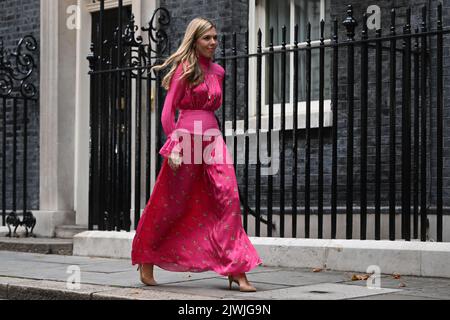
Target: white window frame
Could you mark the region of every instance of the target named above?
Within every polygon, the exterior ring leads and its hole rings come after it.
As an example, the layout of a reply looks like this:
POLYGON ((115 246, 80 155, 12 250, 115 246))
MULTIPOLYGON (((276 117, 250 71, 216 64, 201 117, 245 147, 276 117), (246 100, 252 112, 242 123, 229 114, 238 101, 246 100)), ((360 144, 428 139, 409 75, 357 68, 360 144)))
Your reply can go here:
MULTIPOLYGON (((266 30, 266 2, 269 0, 249 0, 249 53, 257 53, 257 37, 258 29, 266 30)), ((257 87, 257 80, 256 76, 257 64, 256 58, 251 58, 249 62, 249 129, 251 133, 256 126, 256 115, 257 107, 256 103, 257 87)), ((286 117, 285 128, 288 130, 293 128, 293 106, 292 101, 294 101, 294 71, 293 73, 294 60, 293 53, 289 55, 291 69, 289 82, 290 90, 290 102, 286 102, 286 117)), ((261 90, 262 107, 261 116, 262 118, 261 125, 263 132, 268 129, 269 108, 265 92, 265 85, 263 82, 261 90)), ((319 127, 319 100, 311 100, 311 128, 319 127)), ((324 100, 324 127, 328 127, 332 126, 332 121, 331 100, 324 100)), ((306 102, 298 102, 299 106, 298 119, 298 129, 306 128, 306 102)), ((287 28, 290 33, 290 39, 294 39, 295 25, 295 4, 294 0, 290 0, 290 16, 291 25, 287 28)), ((279 130, 281 127, 281 104, 277 102, 274 106, 274 130, 279 130)), ((325 1, 321 0, 320 9, 320 19, 325 19, 325 1)), ((239 120, 237 126, 237 133, 243 133, 243 120, 239 120)), ((228 120, 226 124, 227 135, 231 134, 232 122, 228 120)), ((268 51, 268 46, 265 42, 265 38, 263 33, 262 45, 264 52, 268 51)), ((262 65, 262 79, 266 79, 266 67, 264 62, 262 65)), ((321 41, 315 40, 311 42, 311 46, 319 46, 321 41)), ((306 42, 298 43, 298 47, 306 47, 306 42)), ((289 49, 294 47, 294 43, 290 43, 285 46, 289 49)), ((275 46, 273 50, 280 50, 282 46, 275 46)), ((326 39, 325 44, 330 43, 332 39, 326 39)))
MULTIPOLYGON (((96 12, 100 11, 100 2, 101 1, 97 0, 95 2, 92 0, 84 0, 88 3, 86 3, 86 7, 88 12, 96 12)), ((118 7, 118 0, 105 0, 105 10, 118 7)), ((123 0, 123 6, 132 5, 133 1, 134 0, 123 0)))

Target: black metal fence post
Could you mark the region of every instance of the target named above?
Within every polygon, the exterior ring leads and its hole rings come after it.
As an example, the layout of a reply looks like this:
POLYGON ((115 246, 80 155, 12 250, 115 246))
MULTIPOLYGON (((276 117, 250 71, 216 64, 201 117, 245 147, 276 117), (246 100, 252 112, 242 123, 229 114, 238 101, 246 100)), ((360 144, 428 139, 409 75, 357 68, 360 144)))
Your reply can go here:
MULTIPOLYGON (((419 37, 415 37, 414 56, 414 169, 413 173, 414 177, 413 186, 413 202, 414 210, 413 235, 414 239, 419 239, 419 195, 420 165, 420 160, 419 156, 420 148, 420 81, 420 60, 419 37)), ((390 233, 390 240, 395 240, 395 233, 390 233)), ((395 228, 395 212, 392 213, 394 222, 391 228, 395 228)), ((420 32, 416 27, 415 33, 416 35, 420 32)), ((394 204, 394 210, 395 208, 395 202, 394 204)), ((393 183, 395 184, 395 179, 393 183)))
POLYGON ((310 238, 310 188, 311 146, 311 133, 310 135, 311 127, 311 24, 309 23, 307 24, 306 47, 306 77, 305 81, 306 93, 306 109, 305 150, 305 216, 304 220, 305 238, 310 238))
POLYGON ((286 116, 286 70, 287 72, 286 63, 286 26, 282 26, 282 31, 281 58, 281 110, 280 143, 280 148, 281 146, 280 155, 280 196, 279 200, 280 206, 280 210, 279 214, 280 218, 280 237, 284 237, 285 231, 285 156, 286 142, 285 138, 286 122, 285 124, 286 116))
POLYGON ((142 116, 142 73, 146 70, 141 68, 143 67, 143 63, 142 65, 143 53, 142 52, 143 48, 140 44, 138 51, 138 66, 136 82, 136 97, 135 124, 135 170, 134 205, 134 214, 135 226, 137 226, 140 219, 141 195, 141 138, 142 116))
MULTIPOLYGON (((274 164, 272 145, 272 133, 274 126, 274 85, 274 30, 272 26, 269 31, 269 54, 268 58, 269 62, 268 75, 269 99, 268 103, 269 113, 268 139, 267 143, 268 155, 271 160, 271 166, 275 165, 274 164)), ((268 177, 267 212, 268 210, 268 236, 271 237, 272 235, 272 229, 270 226, 273 221, 273 173, 271 172, 268 177)))
MULTIPOLYGON (((248 228, 248 224, 249 192, 248 184, 249 178, 249 129, 249 60, 247 57, 244 61, 244 99, 245 103, 244 114, 244 140, 245 138, 244 147, 244 205, 243 220, 244 228, 247 232, 248 228)), ((245 46, 244 51, 246 56, 249 55, 249 34, 248 29, 245 33, 245 46)))
POLYGON ((333 26, 333 62, 332 71, 333 75, 332 77, 333 81, 332 90, 332 107, 333 117, 332 140, 332 173, 331 206, 331 238, 334 239, 337 237, 337 207, 338 185, 338 176, 337 172, 338 162, 338 110, 339 112, 338 103, 338 93, 339 87, 338 85, 339 81, 338 64, 339 58, 338 35, 338 23, 337 19, 334 19, 333 26))
MULTIPOLYGON (((437 209, 436 207, 437 225, 437 242, 443 242, 443 94, 444 90, 443 85, 443 37, 442 33, 438 33, 437 36, 436 48, 437 52, 437 105, 437 116, 436 114, 437 128, 436 136, 437 142, 436 150, 437 156, 437 170, 436 174, 437 178, 436 183, 436 201, 437 209)), ((442 4, 440 1, 438 5, 437 22, 437 30, 442 32, 442 4)))
POLYGON ((256 192, 255 211, 256 215, 255 220, 255 232, 256 236, 260 236, 260 228, 261 206, 261 177, 260 146, 261 122, 262 96, 262 33, 262 32, 259 28, 258 32, 257 41, 257 80, 256 106, 257 110, 256 123, 256 192))
POLYGON ((232 55, 236 58, 233 58, 232 63, 232 72, 233 78, 232 82, 233 92, 233 98, 232 111, 233 115, 232 122, 232 127, 233 133, 232 131, 233 143, 233 160, 235 172, 237 171, 237 131, 237 104, 238 88, 237 90, 238 82, 238 69, 237 48, 237 37, 236 32, 233 32, 232 37, 232 55))
POLYGON ((375 121, 375 149, 376 147, 375 156, 375 239, 379 240, 381 236, 381 164, 381 153, 382 133, 381 129, 382 125, 382 103, 381 99, 382 89, 382 75, 381 71, 382 65, 382 44, 379 40, 381 37, 381 29, 376 29, 376 49, 375 55, 376 73, 376 83, 375 114, 376 112, 375 121))
POLYGON ((95 52, 94 44, 92 42, 90 50, 91 51, 87 58, 89 62, 90 76, 90 99, 91 103, 90 108, 90 128, 92 128, 91 133, 90 142, 90 146, 89 171, 89 218, 88 229, 93 231, 95 220, 94 216, 95 208, 95 202, 94 200, 96 193, 94 174, 95 170, 96 154, 95 150, 96 132, 94 128, 94 119, 92 110, 94 109, 95 90, 95 86, 96 82, 95 79, 96 75, 92 72, 96 72, 96 62, 97 58, 95 52))
POLYGON ((354 42, 355 29, 357 25, 357 21, 353 17, 353 9, 351 5, 348 5, 347 16, 343 23, 347 30, 347 42, 349 43, 347 47, 347 126, 347 187, 346 214, 346 239, 352 239, 353 223, 353 151, 353 124, 354 102, 354 45, 351 43, 354 42))
MULTIPOLYGON (((292 220, 292 237, 295 238, 297 237, 297 217, 298 213, 297 208, 298 203, 297 198, 297 187, 298 179, 297 181, 298 169, 298 128, 299 94, 299 51, 295 50, 293 56, 294 54, 294 87, 294 91, 293 95, 294 101, 292 101, 293 115, 293 132, 292 136, 293 142, 292 147, 293 151, 292 186, 292 214, 291 212, 292 220)), ((294 31, 294 47, 298 50, 298 43, 299 29, 296 23, 294 31)), ((271 129, 269 125, 269 141, 270 139, 270 133, 271 129)))
MULTIPOLYGON (((411 113, 410 109, 411 99, 411 37, 406 37, 403 44, 403 48, 404 52, 403 57, 403 79, 402 120, 402 222, 402 235, 405 240, 410 240, 410 224, 411 206, 410 202, 411 192, 411 153, 410 149, 411 143, 411 113)), ((411 11, 408 7, 406 16, 407 20, 403 30, 404 34, 409 36, 410 32, 410 27, 411 11)))
POLYGON ((427 33, 427 23, 426 25, 427 11, 425 5, 422 9, 422 16, 421 29, 422 33, 421 40, 421 180, 421 188, 420 192, 421 198, 420 211, 421 219, 420 223, 421 233, 421 241, 427 241, 427 226, 428 222, 427 215, 427 173, 426 174, 427 166, 427 107, 428 103, 427 98, 427 37, 424 33, 427 33))
MULTIPOLYGON (((360 191, 360 239, 364 241, 367 237, 367 131, 368 117, 367 113, 368 105, 368 45, 366 41, 361 44, 361 88, 360 86, 361 94, 361 133, 360 148, 361 156, 360 167, 361 165, 360 191)), ((368 40, 367 14, 364 14, 363 18, 362 35, 362 40, 368 40)))
MULTIPOLYGON (((2 225, 5 226, 6 224, 6 183, 3 182, 6 181, 6 163, 5 159, 6 151, 6 140, 7 128, 6 124, 7 118, 7 101, 6 97, 2 97, 2 112, 3 116, 2 131, 2 152, 3 156, 2 167, 2 225)), ((2 47, 2 43, 0 43, 0 51, 2 47)))
POLYGON ((319 152, 318 159, 319 163, 318 172, 318 238, 321 239, 323 238, 323 192, 324 150, 324 104, 325 70, 325 56, 324 37, 325 21, 321 19, 320 26, 320 34, 319 63, 320 67, 319 74, 319 142, 319 152))
MULTIPOLYGON (((390 43, 390 102, 389 106, 390 128, 389 132, 390 138, 390 146, 389 161, 390 165, 389 170, 389 238, 391 241, 395 240, 395 227, 396 223, 395 219, 396 215, 396 186, 395 182, 396 164, 396 106, 397 102, 396 97, 396 56, 396 40, 391 38, 390 43)), ((391 11, 391 18, 390 33, 391 37, 395 37, 396 33, 395 28, 396 13, 394 8, 391 11)))

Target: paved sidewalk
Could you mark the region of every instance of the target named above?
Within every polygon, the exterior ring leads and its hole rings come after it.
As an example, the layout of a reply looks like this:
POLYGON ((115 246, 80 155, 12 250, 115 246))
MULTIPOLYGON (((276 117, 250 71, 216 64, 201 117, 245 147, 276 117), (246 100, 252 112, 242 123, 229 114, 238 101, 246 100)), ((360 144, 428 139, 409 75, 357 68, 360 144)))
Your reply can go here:
POLYGON ((277 299, 321 300, 362 299, 421 299, 450 299, 450 279, 414 277, 385 275, 381 275, 381 289, 369 289, 365 280, 353 281, 354 273, 338 272, 323 270, 300 269, 259 267, 248 274, 248 278, 259 291, 255 293, 241 293, 235 284, 233 291, 227 290, 228 282, 226 278, 212 272, 200 273, 175 273, 155 268, 155 276, 160 285, 156 287, 147 287, 139 282, 137 268, 131 266, 130 260, 119 260, 109 259, 0 251, 0 299, 144 299, 189 300, 224 299, 230 300, 277 299), (79 289, 67 289, 67 280, 78 267, 80 271, 81 285, 79 289))

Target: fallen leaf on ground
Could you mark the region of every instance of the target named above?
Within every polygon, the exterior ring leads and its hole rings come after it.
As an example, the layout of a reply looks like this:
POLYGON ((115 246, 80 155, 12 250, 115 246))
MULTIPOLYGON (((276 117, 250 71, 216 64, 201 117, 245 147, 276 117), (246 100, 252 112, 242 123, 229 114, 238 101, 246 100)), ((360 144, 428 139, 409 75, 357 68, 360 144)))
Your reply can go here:
POLYGON ((352 277, 352 281, 367 280, 369 277, 369 275, 365 274, 353 274, 352 277))

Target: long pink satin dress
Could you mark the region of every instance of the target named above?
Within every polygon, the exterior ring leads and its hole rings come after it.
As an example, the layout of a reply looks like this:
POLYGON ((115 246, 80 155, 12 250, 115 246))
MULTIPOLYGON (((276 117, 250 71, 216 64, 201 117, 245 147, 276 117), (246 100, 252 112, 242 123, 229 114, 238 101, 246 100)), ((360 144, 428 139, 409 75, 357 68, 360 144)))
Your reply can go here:
POLYGON ((235 275, 247 272, 263 263, 243 228, 238 188, 232 160, 221 134, 214 113, 222 105, 222 86, 225 73, 223 67, 200 55, 199 62, 204 74, 205 81, 193 88, 189 87, 184 80, 180 79, 183 71, 181 63, 177 68, 170 85, 163 108, 161 121, 167 140, 159 152, 165 158, 148 203, 145 208, 138 225, 132 246, 132 264, 152 264, 171 271, 188 272, 214 271, 222 276, 235 275), (182 155, 191 155, 191 161, 184 161, 175 173, 168 164, 167 158, 174 149, 182 155), (172 134, 178 130, 189 132, 188 141, 184 135, 180 138, 172 134), (203 146, 200 160, 193 146, 197 144, 203 146), (177 107, 181 111, 176 124, 174 118, 177 107), (183 142, 189 142, 190 137, 191 147, 180 148, 183 142))

